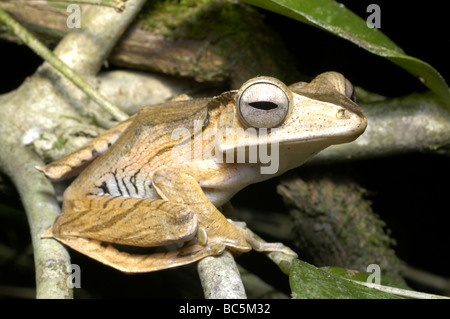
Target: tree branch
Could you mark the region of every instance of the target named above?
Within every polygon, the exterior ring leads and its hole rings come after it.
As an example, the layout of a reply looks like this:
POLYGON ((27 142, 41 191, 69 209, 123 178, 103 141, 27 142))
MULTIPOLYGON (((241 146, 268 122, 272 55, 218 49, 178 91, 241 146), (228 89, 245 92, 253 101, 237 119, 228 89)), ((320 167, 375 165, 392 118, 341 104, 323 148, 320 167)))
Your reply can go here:
MULTIPOLYGON (((11 147, 10 145, 7 153, 4 151, 0 152, 0 163, 4 171, 11 177, 19 192, 26 212, 30 227, 35 259, 37 289, 36 294, 37 298, 72 298, 72 289, 66 285, 66 281, 68 274, 68 268, 70 264, 70 259, 65 249, 56 241, 40 240, 40 236, 46 229, 50 227, 60 210, 59 205, 56 201, 53 187, 50 181, 39 172, 34 169, 34 165, 41 165, 42 163, 37 156, 22 146, 11 147)), ((6 130, 13 129, 9 123, 1 123, 6 130)), ((2 142, 2 149, 5 150, 3 147, 8 144, 2 142)))
MULTIPOLYGON (((17 36, 37 54, 49 63, 60 72, 68 79, 113 116, 116 120, 121 121, 126 119, 127 115, 124 113, 100 94, 83 78, 76 73, 57 56, 48 49, 30 33, 7 14, 4 10, 0 8, 0 21, 9 27, 13 32, 17 36)), ((63 51, 64 43, 55 50, 56 54, 59 51, 63 51)), ((91 61, 95 65, 96 60, 91 58, 87 61, 91 61)), ((87 62, 85 66, 89 64, 87 62)))
MULTIPOLYGON (((60 3, 64 3, 71 4, 69 3, 82 4, 87 4, 105 6, 113 8, 117 11, 120 12, 124 10, 125 8, 125 2, 128 0, 44 0, 47 2, 60 3)), ((30 1, 23 0, 21 1, 20 0, 16 2, 25 2, 25 3, 30 1)), ((34 2, 38 2, 40 0, 30 0, 34 2)))
POLYGON ((204 290, 205 298, 210 299, 246 299, 245 289, 242 282, 241 277, 233 256, 226 250, 221 256, 215 257, 206 257, 198 262, 198 270, 202 285, 204 290))
POLYGON ((360 103, 366 114, 368 121, 368 126, 365 132, 355 141, 351 143, 331 146, 311 159, 309 163, 319 164, 319 163, 382 157, 415 152, 432 152, 449 156, 448 147, 450 143, 450 112, 429 93, 423 94, 413 94, 399 98, 387 99, 370 103, 360 103))
MULTIPOLYGON (((79 116, 73 106, 78 100, 77 93, 68 90, 62 95, 61 88, 62 77, 49 67, 43 66, 16 90, 0 97, 0 117, 2 121, 0 128, 0 167, 14 182, 22 198, 30 226, 34 251, 36 274, 37 298, 72 298, 72 291, 67 285, 68 266, 70 262, 67 252, 59 243, 53 240, 41 239, 41 234, 52 224, 54 219, 59 212, 59 206, 56 202, 52 185, 41 173, 35 170, 34 166, 41 166, 42 162, 24 145, 27 136, 33 131, 41 132, 45 130, 52 130, 60 124, 62 118, 71 118, 67 121, 79 123, 79 116)), ((108 28, 104 27, 99 29, 104 32, 102 43, 107 47, 100 47, 100 52, 92 51, 77 41, 76 33, 70 33, 73 42, 64 39, 58 47, 59 58, 78 71, 88 74, 99 68, 102 62, 98 57, 107 53, 112 46, 119 36, 122 29, 118 27, 108 28), (94 58, 79 59, 85 55, 87 50, 94 58), (76 59, 70 59, 74 55, 69 52, 75 50, 76 59), (83 60, 88 62, 88 68, 84 67, 83 60)), ((141 0, 129 0, 129 8, 134 13, 121 15, 108 8, 93 7, 88 11, 92 19, 95 20, 94 27, 98 26, 105 10, 112 11, 119 17, 112 19, 109 12, 107 16, 109 20, 122 26, 128 23, 117 23, 119 19, 131 20, 145 1, 141 0)), ((14 31, 23 31, 2 12, 1 17, 14 31)), ((79 33, 81 37, 85 36, 91 26, 86 22, 86 31, 79 33)), ((92 32, 101 37, 98 29, 92 32)), ((30 34, 24 34, 28 38, 30 34)))

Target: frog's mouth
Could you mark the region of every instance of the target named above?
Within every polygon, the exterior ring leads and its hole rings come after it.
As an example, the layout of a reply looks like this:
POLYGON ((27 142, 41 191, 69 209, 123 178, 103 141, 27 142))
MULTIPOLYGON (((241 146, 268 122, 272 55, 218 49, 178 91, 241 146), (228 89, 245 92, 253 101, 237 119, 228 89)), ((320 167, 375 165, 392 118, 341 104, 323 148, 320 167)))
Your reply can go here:
POLYGON ((296 106, 290 115, 282 125, 278 127, 279 131, 275 133, 274 141, 277 138, 280 144, 295 143, 299 144, 321 142, 327 141, 331 144, 337 144, 351 142, 363 133, 367 126, 367 120, 362 108, 347 98, 333 95, 334 96, 320 96, 320 99, 313 99, 307 96, 300 97, 296 96, 296 106))
POLYGON ((347 143, 351 142, 358 138, 365 130, 367 125, 367 121, 362 121, 360 125, 351 130, 346 127, 339 130, 331 129, 328 131, 317 132, 314 134, 303 134, 299 133, 285 134, 280 130, 274 131, 273 128, 269 135, 262 134, 262 138, 252 138, 245 140, 240 138, 237 142, 231 143, 227 142, 219 144, 217 148, 219 152, 224 153, 245 148, 247 149, 263 147, 270 147, 274 145, 278 145, 281 147, 298 147, 302 145, 307 145, 318 144, 327 146, 331 145, 347 143))
POLYGON ((298 136, 296 137, 294 133, 292 137, 282 140, 278 141, 280 145, 285 145, 287 146, 299 144, 304 144, 322 142, 327 142, 331 145, 338 144, 347 143, 351 142, 355 140, 361 135, 362 135, 367 127, 367 122, 364 117, 364 120, 358 126, 353 129, 343 128, 341 130, 335 129, 328 131, 330 132, 325 131, 318 133, 314 136, 306 136, 308 137, 298 136))
POLYGON ((328 144, 339 144, 351 142, 358 138, 362 134, 363 134, 367 127, 367 121, 365 117, 357 121, 354 121, 351 125, 333 126, 328 129, 322 129, 311 133, 307 132, 306 133, 302 132, 287 134, 280 133, 281 137, 278 139, 278 143, 281 145, 304 144, 320 142, 328 142, 328 144))

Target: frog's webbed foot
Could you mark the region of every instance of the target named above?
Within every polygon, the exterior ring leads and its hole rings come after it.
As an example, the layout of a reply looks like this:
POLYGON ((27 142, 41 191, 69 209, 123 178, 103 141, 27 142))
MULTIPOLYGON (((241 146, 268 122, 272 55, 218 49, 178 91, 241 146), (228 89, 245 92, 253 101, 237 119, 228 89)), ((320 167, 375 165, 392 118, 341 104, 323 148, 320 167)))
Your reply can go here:
POLYGON ((257 235, 250 230, 246 225, 245 222, 233 221, 229 219, 227 220, 245 233, 245 237, 247 241, 252 247, 255 251, 266 253, 268 257, 276 263, 284 272, 288 274, 292 260, 298 258, 298 256, 293 250, 281 243, 267 243, 257 235))
POLYGON ((245 237, 247 241, 252 247, 255 250, 259 252, 280 252, 290 256, 298 257, 296 253, 293 250, 281 243, 267 243, 253 232, 247 227, 245 222, 239 221, 235 221, 228 219, 229 222, 245 231, 245 237))
MULTIPOLYGON (((132 254, 120 251, 111 244, 101 242, 97 240, 91 239, 72 237, 66 237, 58 240, 70 247, 82 253, 107 265, 126 273, 142 273, 155 271, 184 265, 195 262, 208 256, 214 256, 222 254, 225 249, 225 245, 221 244, 213 244, 206 246, 196 244, 190 245, 186 245, 178 249, 172 251, 149 254, 132 254)), ((51 237, 51 229, 45 233, 45 237, 51 237)))

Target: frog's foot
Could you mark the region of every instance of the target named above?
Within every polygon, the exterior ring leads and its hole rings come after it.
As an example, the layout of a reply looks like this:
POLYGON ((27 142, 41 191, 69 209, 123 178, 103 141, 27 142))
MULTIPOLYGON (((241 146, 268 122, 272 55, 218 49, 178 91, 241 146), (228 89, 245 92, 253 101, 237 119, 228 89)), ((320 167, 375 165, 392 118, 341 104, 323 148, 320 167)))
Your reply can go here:
POLYGON ((268 253, 275 252, 281 253, 286 255, 289 259, 290 257, 297 258, 298 256, 293 250, 281 243, 268 243, 266 242, 254 233, 247 227, 245 222, 235 221, 228 219, 228 221, 245 232, 245 238, 247 242, 251 245, 253 249, 259 252, 264 252, 268 253))
POLYGON ((264 252, 285 274, 289 275, 291 266, 294 259, 298 258, 298 256, 293 250, 286 246, 281 243, 267 243, 262 239, 245 226, 245 223, 238 222, 228 221, 232 224, 243 233, 246 241, 253 249, 260 252, 264 252))
POLYGON ((208 242, 208 237, 207 233, 205 229, 201 227, 197 227, 197 231, 195 237, 189 241, 185 242, 184 247, 189 246, 197 244, 202 246, 206 246, 208 242))
MULTIPOLYGON (((208 256, 214 256, 222 254, 225 249, 225 245, 221 244, 213 244, 206 246, 196 244, 190 245, 186 245, 174 251, 141 255, 139 254, 131 254, 120 251, 111 244, 106 244, 97 240, 73 237, 66 237, 58 240, 70 247, 80 252, 105 264, 126 273, 140 273, 149 272, 176 267, 192 263, 208 256)), ((45 235, 47 237, 51 234, 47 231, 45 235)))
POLYGON ((288 247, 281 243, 268 243, 263 241, 263 240, 251 237, 249 241, 253 249, 259 252, 276 252, 280 253, 297 258, 298 256, 292 249, 288 247))

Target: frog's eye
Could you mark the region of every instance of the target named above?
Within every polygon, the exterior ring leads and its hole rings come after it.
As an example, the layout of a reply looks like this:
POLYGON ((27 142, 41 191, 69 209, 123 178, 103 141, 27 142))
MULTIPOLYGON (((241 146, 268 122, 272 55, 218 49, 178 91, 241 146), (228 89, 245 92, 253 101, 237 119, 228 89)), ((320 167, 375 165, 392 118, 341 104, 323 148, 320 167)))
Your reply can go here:
POLYGON ((356 102, 356 100, 355 91, 353 86, 350 81, 346 79, 345 82, 345 96, 349 98, 354 102, 356 102))
POLYGON ((276 79, 268 77, 260 77, 247 81, 240 89, 237 96, 237 105, 238 113, 242 122, 247 126, 258 128, 271 128, 279 126, 285 121, 290 112, 291 106, 291 96, 290 91, 283 83, 276 79))

